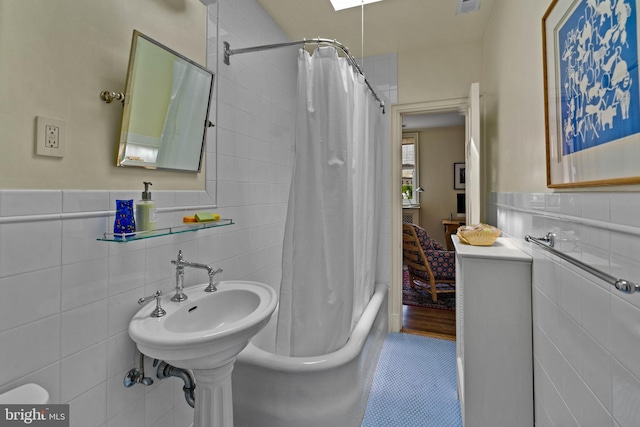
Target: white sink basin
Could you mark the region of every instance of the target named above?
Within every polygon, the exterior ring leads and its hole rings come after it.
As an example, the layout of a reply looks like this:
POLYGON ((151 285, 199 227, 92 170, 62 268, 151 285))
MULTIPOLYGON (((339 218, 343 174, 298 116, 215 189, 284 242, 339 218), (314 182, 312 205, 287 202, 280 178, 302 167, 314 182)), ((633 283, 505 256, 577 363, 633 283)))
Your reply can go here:
POLYGON ((274 290, 266 284, 248 281, 224 281, 217 284, 217 291, 211 293, 203 292, 207 284, 186 288, 184 292, 188 295, 188 299, 181 303, 170 301, 171 294, 162 297, 162 308, 166 310, 166 315, 158 318, 149 316, 155 307, 155 302, 151 302, 140 309, 132 319, 129 326, 129 335, 136 343, 140 351, 147 356, 159 359, 177 367, 191 369, 213 369, 233 361, 238 353, 248 344, 249 340, 267 324, 277 304, 277 296, 274 290))

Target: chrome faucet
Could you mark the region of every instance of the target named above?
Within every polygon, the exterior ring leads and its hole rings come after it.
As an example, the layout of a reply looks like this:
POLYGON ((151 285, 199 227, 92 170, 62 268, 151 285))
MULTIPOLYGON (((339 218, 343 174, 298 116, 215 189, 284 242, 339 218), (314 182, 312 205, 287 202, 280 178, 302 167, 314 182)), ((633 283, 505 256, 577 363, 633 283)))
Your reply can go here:
POLYGON ((209 284, 205 290, 205 292, 213 292, 217 290, 213 278, 217 274, 223 271, 221 268, 214 270, 211 266, 199 263, 192 262, 184 260, 181 249, 179 250, 177 259, 170 262, 176 266, 176 292, 170 301, 179 302, 185 301, 188 297, 183 293, 184 285, 184 267, 190 267, 208 270, 209 280, 209 284))

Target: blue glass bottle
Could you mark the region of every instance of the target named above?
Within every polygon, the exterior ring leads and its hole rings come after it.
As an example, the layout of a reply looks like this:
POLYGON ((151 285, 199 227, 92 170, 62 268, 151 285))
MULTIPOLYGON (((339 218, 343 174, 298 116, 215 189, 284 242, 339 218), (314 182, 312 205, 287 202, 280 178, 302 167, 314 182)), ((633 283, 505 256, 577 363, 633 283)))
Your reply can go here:
POLYGON ((135 225, 134 208, 134 200, 116 200, 116 212, 114 224, 114 234, 126 234, 135 233, 136 229, 135 225))

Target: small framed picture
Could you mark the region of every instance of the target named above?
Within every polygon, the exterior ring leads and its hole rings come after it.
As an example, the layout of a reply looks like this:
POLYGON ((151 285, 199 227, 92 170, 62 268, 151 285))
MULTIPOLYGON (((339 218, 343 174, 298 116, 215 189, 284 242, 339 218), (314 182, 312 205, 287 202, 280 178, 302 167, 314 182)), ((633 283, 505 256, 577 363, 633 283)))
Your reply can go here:
POLYGON ((465 163, 454 163, 454 190, 464 190, 466 181, 465 170, 465 163))

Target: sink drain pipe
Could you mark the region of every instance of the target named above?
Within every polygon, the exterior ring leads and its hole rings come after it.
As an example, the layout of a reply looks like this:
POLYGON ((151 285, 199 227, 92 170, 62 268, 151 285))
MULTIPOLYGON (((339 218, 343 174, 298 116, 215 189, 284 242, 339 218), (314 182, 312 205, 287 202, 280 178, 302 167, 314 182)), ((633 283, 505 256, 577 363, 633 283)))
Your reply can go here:
POLYGON ((183 389, 186 401, 193 409, 195 405, 195 381, 189 371, 185 369, 175 367, 163 361, 158 361, 157 358, 154 362, 153 366, 158 366, 157 373, 157 378, 162 379, 172 377, 176 377, 182 379, 184 383, 183 389))

